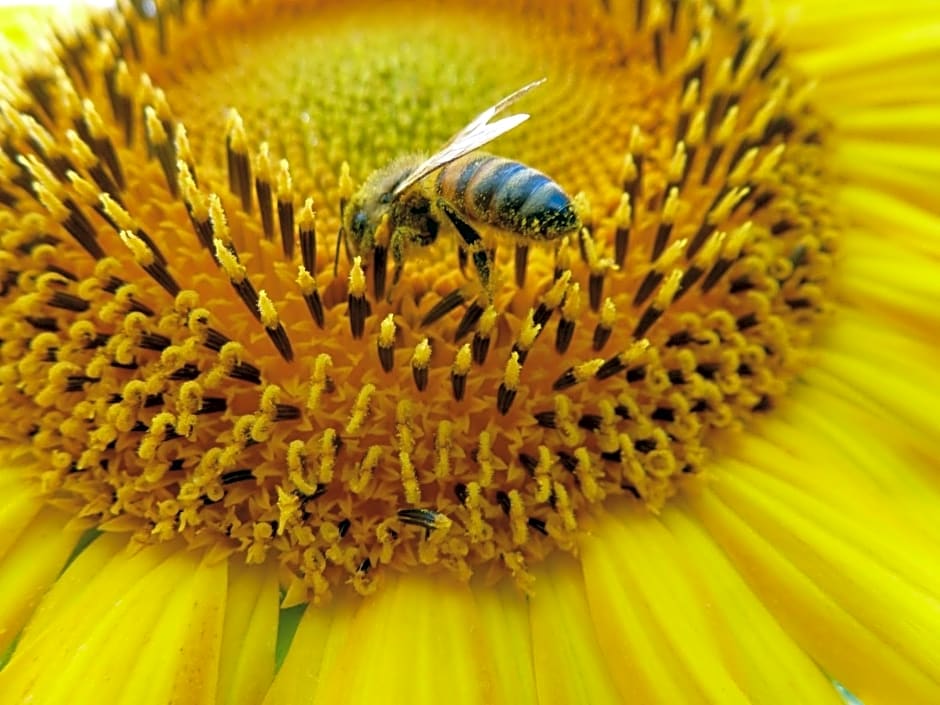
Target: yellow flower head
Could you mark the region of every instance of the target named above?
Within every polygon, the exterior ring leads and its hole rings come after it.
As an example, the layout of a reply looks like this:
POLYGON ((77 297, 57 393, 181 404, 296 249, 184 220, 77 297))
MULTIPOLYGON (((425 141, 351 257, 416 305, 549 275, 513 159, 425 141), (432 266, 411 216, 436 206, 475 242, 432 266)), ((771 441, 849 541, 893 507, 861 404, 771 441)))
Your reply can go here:
MULTIPOLYGON (((272 677, 273 655, 264 655, 250 685, 226 643, 248 619, 233 606, 281 593, 281 607, 311 602, 292 654, 322 654, 316 702, 338 701, 344 674, 385 653, 373 636, 412 629, 451 636, 457 653, 470 642, 449 632, 480 604, 482 641, 492 645, 496 612, 505 609, 538 689, 500 665, 462 653, 466 702, 498 700, 556 702, 650 701, 757 702, 762 691, 786 701, 779 686, 751 683, 700 606, 715 598, 717 620, 733 621, 732 600, 781 645, 807 693, 835 697, 809 657, 843 677, 857 673, 800 618, 780 626, 755 596, 773 575, 798 596, 822 582, 879 640, 907 644, 827 578, 827 565, 907 528, 890 518, 880 538, 838 513, 864 507, 884 478, 857 480, 858 496, 827 509, 817 507, 816 463, 832 463, 830 493, 845 476, 842 432, 787 429, 796 407, 825 429, 827 412, 793 394, 796 385, 833 394, 827 408, 878 415, 887 404, 866 370, 841 362, 825 341, 854 342, 848 308, 868 300, 908 312, 907 332, 938 316, 884 292, 896 284, 915 299, 937 286, 881 272, 851 284, 866 261, 846 177, 845 127, 818 93, 812 62, 791 61, 775 23, 736 2, 701 0, 440 3, 167 0, 123 3, 53 35, 48 50, 22 60, 0 88, 0 435, 22 519, 63 527, 36 593, 52 583, 79 530, 105 531, 69 568, 50 594, 113 561, 128 561, 126 595, 145 595, 144 575, 167 601, 178 580, 187 635, 165 694, 199 692, 203 702, 259 702, 272 677), (586 685, 548 685, 572 668, 544 640, 582 644, 574 659, 586 685), (365 643, 355 658, 325 644, 327 636, 365 643), (656 664, 624 666, 616 657, 627 645, 656 664), (815 514, 846 542, 814 535, 815 514), (203 632, 219 636, 205 658, 196 657, 203 632), (429 602, 449 626, 412 613, 429 602), (685 573, 685 553, 701 556, 702 573, 685 573), (220 583, 232 593, 195 610, 220 583)), ((896 571, 910 581, 894 595, 905 621, 940 625, 937 581, 901 558, 865 572, 874 591, 896 571)), ((0 689, 54 702, 70 681, 37 685, 28 674, 56 612, 43 607, 0 677, 0 689)), ((937 660, 914 655, 891 672, 919 696, 940 684, 937 660)), ((937 444, 898 433, 871 458, 922 457, 937 444)), ((359 685, 352 699, 409 698, 406 681, 359 685)), ((304 669, 288 658, 268 698, 279 703, 304 669)), ((910 541, 930 555, 938 533, 913 521, 910 541)), ((891 340, 875 359, 893 362, 918 343, 891 340)), ((907 260, 936 264, 936 239, 907 260)), ((739 626, 729 638, 741 649, 759 648, 739 626)), ((30 618, 26 603, 11 624, 8 642, 30 618)), ((918 434, 938 427, 913 411, 918 434)), ((909 390, 931 408, 931 369, 926 391, 909 390)), ((102 593, 119 601, 126 590, 113 582, 102 593)), ((140 619, 165 622, 153 606, 140 619)))
MULTIPOLYGON (((463 577, 501 565, 527 586, 526 566, 558 547, 573 550, 576 533, 603 498, 627 494, 655 510, 703 468, 712 434, 770 409, 799 365, 824 304, 837 229, 828 204, 823 124, 807 102, 806 81, 783 65, 776 40, 707 5, 656 6, 639 16, 625 42, 607 13, 549 8, 520 32, 507 21, 520 7, 481 8, 468 33, 466 11, 430 11, 415 19, 400 7, 312 10, 296 3, 189 7, 149 16, 129 8, 61 40, 62 63, 29 68, 6 108, 7 201, 4 402, 21 407, 5 434, 35 448, 49 495, 102 526, 133 530, 138 543, 174 538, 243 552, 250 563, 275 557, 289 577, 290 600, 307 599, 347 579, 364 592, 384 567, 443 566, 463 577), (464 157, 435 171, 409 189, 421 195, 356 235, 363 179, 401 153, 435 150, 474 115, 541 71, 549 80, 518 99, 533 117, 491 148, 504 158, 464 157), (546 220, 551 202, 535 191, 556 182, 582 226, 554 232, 518 224, 525 209, 546 220), (474 229, 478 243, 458 237, 446 211, 474 229), (425 231, 402 235, 419 206, 425 231), (492 261, 491 283, 480 282, 479 259, 492 261), (513 57, 511 69, 490 59, 499 52, 513 57), (238 59, 250 39, 252 61, 238 59)), ((389 171, 396 183, 416 167, 414 160, 389 171)))

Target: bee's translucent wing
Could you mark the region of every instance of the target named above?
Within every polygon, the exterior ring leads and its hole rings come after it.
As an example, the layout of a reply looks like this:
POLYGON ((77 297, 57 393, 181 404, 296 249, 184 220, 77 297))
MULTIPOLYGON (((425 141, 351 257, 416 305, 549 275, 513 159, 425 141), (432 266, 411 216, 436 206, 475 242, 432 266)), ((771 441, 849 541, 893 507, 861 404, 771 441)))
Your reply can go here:
POLYGON ((411 186, 429 174, 443 167, 449 163, 481 147, 513 129, 529 118, 528 114, 523 113, 512 115, 490 123, 491 119, 531 90, 545 82, 545 77, 526 85, 504 98, 480 114, 452 138, 438 151, 421 164, 404 180, 396 186, 392 196, 398 196, 411 186))

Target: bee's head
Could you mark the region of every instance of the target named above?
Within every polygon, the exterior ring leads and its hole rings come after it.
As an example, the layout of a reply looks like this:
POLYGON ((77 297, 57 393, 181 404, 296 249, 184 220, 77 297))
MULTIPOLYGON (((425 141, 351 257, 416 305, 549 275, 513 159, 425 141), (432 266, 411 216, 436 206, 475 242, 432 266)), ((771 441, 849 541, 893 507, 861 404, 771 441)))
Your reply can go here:
POLYGON ((387 166, 372 173, 353 196, 346 208, 344 215, 344 224, 351 252, 355 255, 365 255, 374 248, 376 231, 386 214, 391 215, 394 188, 412 172, 418 160, 414 155, 395 160, 387 166))
POLYGON ((366 253, 374 247, 374 239, 376 230, 384 215, 388 212, 391 199, 391 192, 378 192, 370 186, 370 180, 365 183, 353 197, 346 208, 344 222, 345 227, 351 252, 355 255, 366 253))

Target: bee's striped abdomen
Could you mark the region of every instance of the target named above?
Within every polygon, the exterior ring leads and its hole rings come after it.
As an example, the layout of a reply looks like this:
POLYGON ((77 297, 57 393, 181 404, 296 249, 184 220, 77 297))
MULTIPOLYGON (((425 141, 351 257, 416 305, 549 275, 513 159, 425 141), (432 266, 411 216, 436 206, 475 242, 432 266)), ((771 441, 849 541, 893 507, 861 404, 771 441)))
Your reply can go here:
POLYGON ((448 164, 438 173, 437 192, 449 203, 462 214, 471 219, 492 225, 503 230, 536 239, 553 239, 578 228, 579 222, 570 199, 559 186, 546 175, 519 162, 496 156, 476 153, 448 164))

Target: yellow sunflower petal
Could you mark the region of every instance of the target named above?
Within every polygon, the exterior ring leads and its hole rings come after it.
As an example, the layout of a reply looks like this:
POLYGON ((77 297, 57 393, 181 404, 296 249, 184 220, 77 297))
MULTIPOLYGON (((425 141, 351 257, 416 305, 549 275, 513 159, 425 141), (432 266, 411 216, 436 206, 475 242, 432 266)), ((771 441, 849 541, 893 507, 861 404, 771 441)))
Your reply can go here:
MULTIPOLYGON (((617 669, 611 669, 605 651, 609 645, 595 636, 584 585, 578 564, 569 559, 559 559, 546 568, 535 570, 538 593, 531 599, 530 608, 532 659, 540 705, 564 705, 568 703, 597 703, 601 705, 620 703, 624 697, 622 688, 632 689, 628 682, 638 666, 630 655, 623 651, 610 652, 617 661, 617 669)), ((610 619, 617 619, 612 613, 610 619)))
POLYGON ((168 570, 148 580, 148 594, 142 599, 163 602, 156 624, 135 658, 134 671, 128 675, 122 698, 127 705, 173 703, 183 705, 214 705, 217 701, 217 683, 226 609, 227 561, 211 563, 180 551, 166 563, 182 562, 179 573, 168 570))
POLYGON ((717 634, 710 616, 701 610, 699 599, 676 555, 678 547, 655 517, 628 510, 626 521, 609 514, 603 518, 594 534, 582 543, 584 579, 593 622, 608 666, 624 699, 635 698, 642 702, 745 703, 749 700, 720 660, 717 634))
POLYGON ((347 637, 355 611, 356 599, 346 593, 328 605, 311 605, 304 611, 289 648, 273 682, 264 699, 263 705, 307 705, 315 703, 323 672, 329 668, 347 645, 347 637))
MULTIPOLYGON (((526 596, 515 586, 504 581, 498 585, 478 587, 474 592, 480 621, 495 670, 497 683, 509 703, 551 702, 550 697, 554 690, 537 689, 536 672, 533 661, 534 645, 544 646, 545 642, 533 635, 531 631, 537 623, 536 618, 530 615, 530 603, 526 596), (544 701, 538 697, 544 693, 544 701)), ((571 615, 575 606, 557 604, 553 606, 571 615)), ((552 630, 552 638, 549 643, 560 641, 557 637, 560 632, 552 630)), ((602 698, 588 701, 602 703, 602 698)))
POLYGON ((169 547, 155 547, 132 556, 125 555, 126 540, 123 536, 106 533, 95 539, 67 568, 44 597, 32 618, 18 646, 18 656, 35 647, 61 640, 70 639, 85 626, 82 617, 92 621, 101 619, 111 605, 120 600, 123 593, 170 555, 169 547))
MULTIPOLYGON (((78 541, 81 531, 67 526, 72 516, 51 507, 41 507, 26 523, 10 526, 0 519, 0 535, 14 534, 19 539, 7 550, 0 554, 0 624, 0 653, 4 652, 16 637, 45 591, 55 580, 78 541)), ((35 509, 39 504, 32 500, 26 505, 35 509)), ((17 501, 13 498, 4 494, 4 501, 17 501)), ((2 487, 0 492, 10 488, 2 487)), ((10 518, 10 513, 3 518, 10 518)))
MULTIPOLYGON (((896 26, 881 26, 878 32, 867 32, 852 41, 830 42, 815 49, 802 52, 799 59, 799 64, 812 75, 826 77, 831 85, 843 86, 845 82, 834 79, 863 73, 870 82, 884 81, 893 76, 900 76, 903 87, 923 85, 920 68, 926 76, 931 68, 927 60, 934 55, 940 40, 940 22, 931 14, 926 14, 921 22, 899 21, 896 26)), ((879 102, 879 97, 873 90, 859 97, 872 103, 879 102)))
POLYGON ((842 188, 840 192, 840 201, 855 224, 864 223, 865 227, 919 251, 935 257, 940 253, 940 218, 935 210, 929 210, 910 203, 899 197, 863 185, 853 184, 842 188))
POLYGON ((702 520, 790 633, 823 667, 868 703, 898 702, 929 703, 940 697, 940 674, 934 646, 940 614, 940 601, 922 591, 897 564, 889 568, 858 545, 864 542, 864 532, 852 532, 852 522, 840 519, 816 521, 809 514, 827 511, 823 502, 787 490, 748 471, 749 466, 725 460, 716 476, 715 489, 696 499, 694 505, 702 520), (843 535, 831 531, 837 524, 843 535), (872 662, 881 666, 873 673, 872 662))
MULTIPOLYGON (((163 605, 178 584, 185 580, 191 561, 185 554, 168 557, 162 547, 143 551, 132 558, 120 553, 96 577, 89 580, 90 586, 66 605, 41 606, 41 611, 55 610, 45 630, 34 630, 31 622, 7 667, 0 674, 0 692, 11 694, 23 701, 52 702, 67 700, 78 703, 116 702, 125 683, 137 664, 137 652, 148 640, 159 619, 163 605), (61 664, 56 679, 43 677, 45 664, 52 659, 61 664), (122 639, 113 638, 119 628, 122 639)), ((85 572, 83 563, 97 563, 99 557, 93 554, 83 562, 84 553, 70 567, 76 574, 85 572)), ((64 579, 54 587, 51 596, 69 582, 64 579)))
POLYGON ((109 702, 150 703, 214 703, 225 600, 225 563, 210 565, 191 554, 153 546, 130 556, 122 549, 119 537, 99 537, 73 563, 44 600, 6 668, 0 674, 0 690, 21 701, 91 703, 109 702), (60 664, 56 679, 42 677, 50 658, 60 664))
POLYGON ((937 145, 940 140, 940 124, 937 120, 938 107, 935 102, 917 103, 916 93, 906 104, 896 105, 884 105, 856 108, 839 112, 835 117, 842 134, 848 136, 857 136, 888 141, 894 144, 919 146, 924 144, 937 145))
POLYGON ((4 491, 3 502, 0 506, 0 556, 4 555, 14 548, 18 539, 26 530, 34 516, 39 512, 41 506, 36 500, 40 493, 33 483, 17 481, 5 483, 0 489, 4 491))
POLYGON ((684 563, 691 566, 695 576, 698 601, 703 611, 710 614, 713 621, 721 624, 719 646, 723 662, 751 701, 757 703, 838 703, 839 699, 830 682, 806 653, 794 643, 792 637, 774 616, 772 606, 764 606, 744 580, 734 563, 727 558, 702 525, 684 510, 668 508, 661 519, 681 548, 684 563))
MULTIPOLYGON (((885 324, 894 328, 901 328, 909 335, 926 339, 935 339, 940 322, 940 308, 934 304, 940 297, 940 280, 933 270, 933 260, 925 254, 907 248, 886 246, 884 236, 856 230, 844 248, 845 257, 841 266, 844 273, 843 292, 852 304, 865 311, 866 316, 878 315, 885 324)), ((869 320, 867 328, 871 332, 872 324, 869 320)))
POLYGON ((253 705, 261 701, 272 681, 274 674, 278 619, 278 584, 276 571, 256 566, 246 566, 235 560, 229 566, 229 581, 226 600, 227 604, 220 657, 218 695, 220 705, 253 705))
POLYGON ((878 523, 892 520, 904 537, 904 543, 912 541, 918 533, 940 540, 940 528, 933 519, 933 509, 940 495, 940 477, 911 452, 906 428, 892 420, 873 415, 838 397, 817 389, 803 388, 781 408, 778 417, 769 419, 759 426, 760 437, 742 439, 730 453, 817 496, 825 497, 832 508, 856 516, 878 517, 878 523), (825 472, 813 471, 812 468, 824 468, 825 472))
POLYGON ((435 705, 443 701, 457 705, 472 705, 483 702, 505 702, 495 680, 495 671, 486 644, 482 639, 477 610, 470 587, 446 580, 435 580, 419 575, 404 575, 386 585, 373 597, 360 603, 341 650, 323 672, 314 702, 323 705, 339 702, 364 705, 381 702, 435 705))
MULTIPOLYGON (((940 180, 940 148, 923 145, 899 145, 892 141, 863 139, 855 139, 842 141, 833 160, 839 170, 852 172, 855 183, 870 185, 880 190, 890 192, 929 210, 935 206, 936 200, 931 197, 931 185, 940 180)), ((848 236, 847 241, 851 242, 854 238, 848 236)))
MULTIPOLYGON (((893 415, 909 424, 926 438, 940 438, 940 401, 936 394, 937 387, 930 383, 936 376, 926 357, 918 359, 904 359, 896 357, 893 365, 881 363, 878 359, 881 355, 862 356, 857 349, 849 351, 832 348, 819 352, 818 367, 814 368, 811 375, 813 380, 823 381, 828 378, 836 385, 852 389, 885 411, 886 415, 893 415), (924 376, 918 377, 918 371, 922 369, 924 376)), ((882 345, 882 353, 890 355, 895 352, 886 346, 886 341, 872 341, 876 345, 882 345)))

